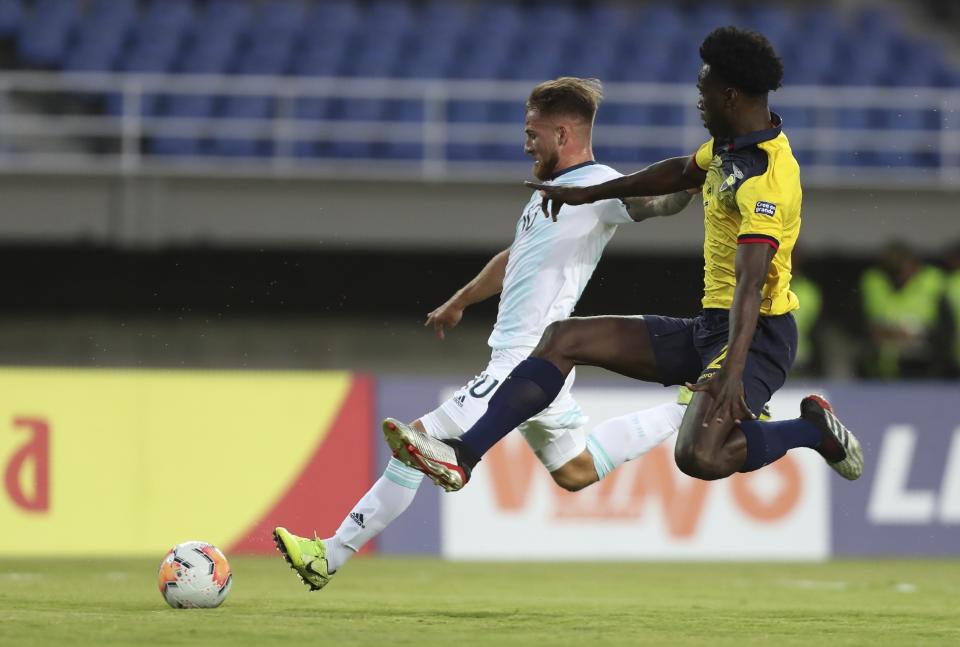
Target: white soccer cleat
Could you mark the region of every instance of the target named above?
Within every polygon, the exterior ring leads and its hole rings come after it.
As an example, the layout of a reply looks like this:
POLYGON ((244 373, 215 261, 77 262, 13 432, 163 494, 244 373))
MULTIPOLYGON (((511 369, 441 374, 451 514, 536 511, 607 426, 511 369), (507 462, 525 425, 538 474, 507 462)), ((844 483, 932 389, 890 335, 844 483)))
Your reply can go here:
POLYGON ((811 422, 821 429, 824 439, 817 451, 824 457, 830 467, 847 480, 856 480, 862 475, 864 464, 863 450, 855 435, 842 424, 834 413, 830 404, 820 395, 809 395, 801 401, 801 418, 811 422))
POLYGON ((382 425, 383 434, 395 457, 406 465, 425 474, 438 485, 448 492, 458 491, 469 481, 470 469, 460 464, 456 451, 452 446, 423 433, 395 419, 387 418, 382 425))

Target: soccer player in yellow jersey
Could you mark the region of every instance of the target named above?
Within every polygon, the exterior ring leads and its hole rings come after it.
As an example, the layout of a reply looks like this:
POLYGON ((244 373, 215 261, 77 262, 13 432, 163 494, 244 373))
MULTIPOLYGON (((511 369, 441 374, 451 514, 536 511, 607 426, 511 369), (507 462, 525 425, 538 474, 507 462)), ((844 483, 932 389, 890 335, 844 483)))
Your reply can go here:
MULTIPOLYGON (((486 413, 458 440, 409 443, 399 453, 449 491, 463 487, 481 456, 512 429, 550 404, 575 365, 599 366, 638 379, 670 385, 687 384, 694 393, 678 432, 675 459, 680 469, 690 476, 711 480, 758 469, 779 459, 791 448, 807 447, 818 451, 836 472, 853 481, 863 470, 863 453, 855 436, 841 424, 824 398, 812 394, 802 401, 799 418, 773 422, 756 420, 756 414, 785 381, 796 354, 797 330, 792 311, 801 306, 790 288, 791 253, 800 231, 802 196, 799 169, 778 116, 768 109, 768 93, 782 85, 783 65, 766 38, 755 32, 724 26, 708 35, 699 49, 703 64, 698 76, 698 107, 711 138, 694 155, 663 160, 637 173, 587 187, 528 182, 542 193, 544 215, 563 219, 566 205, 578 205, 606 199, 658 195, 701 187, 704 210, 704 292, 701 315, 688 319, 654 316, 570 318, 550 324, 531 356, 515 368, 490 401, 486 413)), ((580 465, 586 483, 604 468, 595 458, 595 465, 580 465)))

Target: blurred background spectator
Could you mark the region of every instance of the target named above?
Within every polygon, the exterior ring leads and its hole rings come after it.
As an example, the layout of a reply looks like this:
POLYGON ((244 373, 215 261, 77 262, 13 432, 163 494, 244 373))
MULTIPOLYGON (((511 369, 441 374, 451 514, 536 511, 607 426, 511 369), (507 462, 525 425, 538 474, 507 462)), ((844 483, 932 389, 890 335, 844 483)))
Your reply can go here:
POLYGON ((945 295, 949 318, 951 322, 953 339, 952 368, 952 375, 960 378, 960 239, 949 247, 945 256, 945 262, 947 273, 945 295))
POLYGON ((823 297, 821 288, 805 273, 806 258, 799 246, 794 248, 792 257, 793 265, 793 277, 791 281, 791 288, 797 296, 801 304, 801 308, 795 312, 795 316, 798 330, 798 347, 793 372, 798 376, 809 376, 821 374, 822 366, 820 359, 820 330, 818 326, 823 306, 823 297))
POLYGON ((883 378, 914 377, 943 377, 947 372, 950 353, 943 352, 952 345, 944 298, 945 278, 942 269, 921 261, 907 245, 895 241, 886 247, 878 265, 865 271, 861 279, 861 291, 865 316, 869 333, 864 369, 866 376, 883 378))

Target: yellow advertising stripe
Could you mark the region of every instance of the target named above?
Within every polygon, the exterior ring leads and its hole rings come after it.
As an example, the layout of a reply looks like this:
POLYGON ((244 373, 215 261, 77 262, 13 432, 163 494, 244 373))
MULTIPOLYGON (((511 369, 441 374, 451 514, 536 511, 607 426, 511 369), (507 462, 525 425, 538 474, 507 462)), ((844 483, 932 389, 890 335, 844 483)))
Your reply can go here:
POLYGON ((349 373, 176 371, 161 370, 1 369, 0 375, 0 466, 4 475, 0 497, 0 555, 76 554, 156 554, 183 540, 200 539, 225 545, 237 537, 283 494, 328 430, 349 389, 352 379, 349 373), (37 488, 39 445, 24 447, 37 433, 37 423, 49 428, 49 492, 44 510, 37 488))

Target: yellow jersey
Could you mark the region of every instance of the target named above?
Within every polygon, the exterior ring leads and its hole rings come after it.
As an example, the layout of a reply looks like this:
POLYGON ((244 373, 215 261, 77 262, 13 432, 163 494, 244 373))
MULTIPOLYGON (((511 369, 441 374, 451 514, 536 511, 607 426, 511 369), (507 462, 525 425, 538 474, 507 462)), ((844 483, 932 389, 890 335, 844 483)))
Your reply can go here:
POLYGON ((771 113, 775 126, 722 142, 712 139, 701 146, 695 156, 695 164, 707 173, 702 193, 705 225, 704 252, 704 293, 702 304, 704 308, 730 309, 733 303, 737 246, 741 244, 768 244, 776 250, 762 293, 760 316, 780 315, 799 308, 799 301, 790 289, 791 271, 791 254, 799 233, 802 195, 798 165, 786 136, 782 133, 780 116, 771 113))

